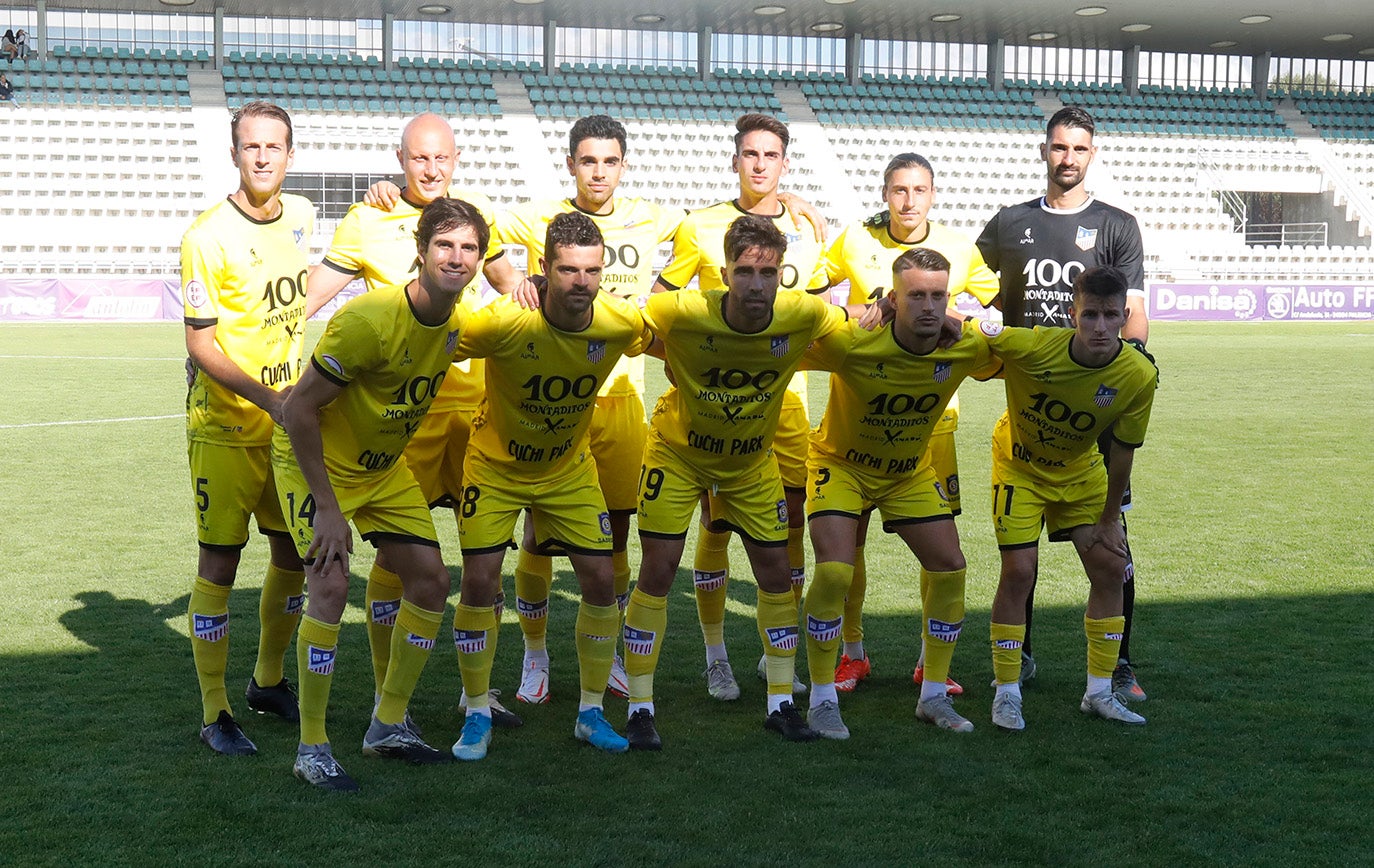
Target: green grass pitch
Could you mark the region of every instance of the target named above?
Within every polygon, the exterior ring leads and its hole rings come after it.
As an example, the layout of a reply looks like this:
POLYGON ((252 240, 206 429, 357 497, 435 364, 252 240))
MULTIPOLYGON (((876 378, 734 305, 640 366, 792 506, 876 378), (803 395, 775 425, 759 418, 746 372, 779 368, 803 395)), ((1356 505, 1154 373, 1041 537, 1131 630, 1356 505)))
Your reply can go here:
MULTIPOLYGON (((1156 324, 1151 344, 1163 373, 1147 445, 1137 454, 1131 531, 1140 580, 1134 646, 1149 725, 1131 730, 1080 716, 1084 659, 1081 618, 1087 583, 1067 546, 1044 546, 1036 625, 1040 677, 1026 689, 1027 732, 1012 737, 991 727, 987 622, 998 562, 987 515, 988 433, 1004 402, 999 384, 966 384, 959 440, 964 508, 959 527, 969 564, 968 616, 954 671, 969 690, 957 706, 977 724, 972 736, 953 736, 916 723, 910 674, 919 641, 914 563, 893 538, 871 533, 866 627, 876 675, 842 703, 852 740, 792 746, 765 732, 750 582, 733 582, 726 634, 745 695, 729 705, 705 697, 701 646, 685 570, 670 600, 670 629, 657 681, 662 754, 611 757, 578 746, 571 737, 578 690, 572 636, 575 582, 560 563, 550 623, 554 702, 520 710, 527 726, 497 735, 487 762, 417 769, 360 757, 372 689, 358 578, 345 620, 329 720, 337 754, 363 790, 348 797, 315 792, 291 777, 295 728, 248 713, 241 699, 256 647, 256 604, 267 548, 256 538, 247 549, 233 596, 229 694, 261 754, 241 761, 212 756, 197 740, 199 705, 184 618, 196 554, 185 456, 181 327, 174 324, 0 326, 0 440, 6 469, 0 479, 0 685, 0 864, 281 864, 518 863, 839 864, 958 863, 1369 863, 1373 687, 1368 671, 1374 591, 1369 431, 1374 420, 1374 323, 1268 325, 1156 324)), ((456 655, 443 642, 430 661, 411 709, 435 745, 446 746, 458 735, 456 655)), ((493 679, 511 698, 519 676, 520 634, 508 611, 493 679)), ((456 530, 450 513, 435 513, 448 563, 457 561, 456 530)), ((621 727, 625 703, 610 698, 607 715, 621 727)), ((365 574, 371 555, 360 545, 353 572, 365 574)), ((813 417, 823 408, 823 386, 813 386, 813 417)), ((747 573, 736 543, 735 574, 747 573)))

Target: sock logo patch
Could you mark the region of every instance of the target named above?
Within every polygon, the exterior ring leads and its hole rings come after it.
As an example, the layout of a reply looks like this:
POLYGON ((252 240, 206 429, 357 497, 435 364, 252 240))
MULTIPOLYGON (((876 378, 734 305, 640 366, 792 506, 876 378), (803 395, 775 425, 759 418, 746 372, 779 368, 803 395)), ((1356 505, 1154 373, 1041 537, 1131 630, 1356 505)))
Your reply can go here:
POLYGON ((516 601, 517 612, 519 617, 532 620, 542 619, 547 616, 548 608, 548 598, 541 601, 528 601, 517 596, 516 601))
POLYGON ((309 644, 308 649, 308 659, 307 668, 310 673, 323 676, 332 675, 335 665, 336 649, 322 649, 309 644))
POLYGON ((388 626, 394 626, 397 615, 400 609, 400 600, 374 600, 371 604, 371 615, 373 624, 388 626))
POLYGON ((804 569, 793 568, 790 576, 792 585, 797 586, 802 586, 805 582, 805 573, 804 569))
POLYGON ((709 571, 693 570, 693 581, 696 589, 702 591, 710 591, 717 590, 725 586, 727 577, 727 570, 709 571))
POLYGON ((616 601, 619 611, 623 614, 627 608, 630 595, 628 593, 616 595, 616 601))
POLYGON ((428 638, 412 633, 408 633, 406 640, 407 643, 419 649, 426 651, 432 650, 436 643, 435 639, 428 638))
POLYGON ((816 641, 821 642, 832 641, 838 638, 841 631, 842 617, 838 617, 832 620, 820 619, 808 614, 807 619, 807 628, 809 636, 816 641))
POLYGON ((959 638, 962 628, 963 621, 950 623, 930 617, 927 621, 927 630, 931 637, 942 642, 953 643, 959 638))
POLYGON ((453 636, 455 647, 459 653, 474 654, 481 653, 486 649, 487 641, 487 630, 477 630, 473 631, 454 629, 453 636))
POLYGON ((777 650, 788 651, 797 649, 799 637, 799 628, 795 626, 785 626, 781 627, 766 628, 766 634, 770 645, 777 650))
POLYGON ((610 636, 595 635, 583 632, 581 635, 586 638, 594 642, 605 642, 609 641, 614 637, 610 636))
POLYGON ((993 641, 994 648, 1005 650, 1017 650, 1022 649, 1023 641, 1014 639, 1002 639, 993 641))
POLYGON ((625 649, 630 653, 641 655, 651 655, 656 638, 656 632, 632 627, 627 624, 623 629, 623 638, 625 649))
POLYGON ((1119 632, 1109 632, 1104 634, 1103 638, 1107 641, 1122 641, 1123 637, 1123 633, 1119 632))
POLYGON ((286 600, 284 613, 288 615, 298 615, 303 613, 306 597, 304 593, 297 595, 289 595, 286 600))
POLYGON ((216 642, 224 639, 227 634, 228 613, 216 615, 209 615, 193 614, 193 631, 195 638, 205 641, 216 642))

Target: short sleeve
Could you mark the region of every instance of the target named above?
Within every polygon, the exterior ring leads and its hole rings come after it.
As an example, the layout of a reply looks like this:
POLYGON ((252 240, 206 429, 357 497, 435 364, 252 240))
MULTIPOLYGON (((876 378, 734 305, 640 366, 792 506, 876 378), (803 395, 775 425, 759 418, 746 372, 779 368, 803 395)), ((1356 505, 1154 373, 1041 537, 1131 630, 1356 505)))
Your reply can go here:
POLYGON ((697 274, 701 260, 696 223, 688 214, 678 228, 674 238, 672 258, 659 275, 659 280, 674 289, 680 289, 688 285, 697 274))
POLYGON ((202 233, 193 229, 185 234, 181 248, 181 279, 185 324, 193 326, 208 326, 218 323, 218 294, 223 266, 223 251, 219 244, 202 237, 202 233))

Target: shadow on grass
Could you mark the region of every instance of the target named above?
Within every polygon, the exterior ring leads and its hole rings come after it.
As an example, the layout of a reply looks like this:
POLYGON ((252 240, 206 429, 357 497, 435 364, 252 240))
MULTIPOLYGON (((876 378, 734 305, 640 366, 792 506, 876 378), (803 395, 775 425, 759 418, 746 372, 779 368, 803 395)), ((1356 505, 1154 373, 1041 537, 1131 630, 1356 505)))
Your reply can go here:
MULTIPOLYGON (((1372 595, 1249 599, 1138 606, 1137 657, 1149 726, 1129 729, 1081 717, 1083 643, 1080 610, 1041 607, 1035 637, 1042 674, 1024 693, 1029 729, 1017 737, 995 731, 988 721, 987 611, 970 612, 954 669, 969 691, 958 705, 978 726, 971 736, 953 736, 916 724, 910 670, 918 650, 916 613, 869 612, 864 622, 876 674, 842 702, 852 740, 790 746, 763 731, 764 689, 751 673, 760 648, 751 618, 730 612, 726 631, 745 696, 736 703, 715 703, 704 695, 701 642, 685 570, 670 601, 670 626, 656 685, 663 754, 608 757, 578 746, 570 737, 578 697, 570 574, 560 570, 550 615, 554 702, 516 708, 528 722, 522 730, 498 733, 487 762, 414 769, 360 757, 357 747, 370 712, 373 687, 361 607, 363 582, 355 580, 331 700, 330 731, 339 757, 365 788, 351 799, 316 793, 290 778, 295 727, 248 713, 241 697, 256 652, 256 591, 234 590, 228 691, 260 756, 234 760, 213 756, 197 742, 198 700, 188 641, 175 627, 185 616, 186 596, 158 602, 82 592, 59 620, 90 652, 0 657, 0 677, 12 690, 0 722, 11 776, 0 814, 0 850, 24 861, 174 862, 190 851, 213 852, 223 861, 294 862, 340 859, 391 862, 422 849, 503 862, 555 859, 576 862, 905 862, 927 857, 949 862, 1095 861, 1104 849, 1120 860, 1280 862, 1316 853, 1336 863, 1370 857, 1365 814, 1374 687, 1351 667, 1367 651, 1372 595)), ((458 677, 455 654, 441 642, 422 679, 411 710, 434 745, 447 745, 457 734, 458 677)), ((518 627, 506 622, 493 678, 512 700, 521 660, 518 627)), ((753 586, 732 582, 731 599, 751 606, 753 586)), ((625 702, 608 697, 608 717, 620 727, 625 702)))

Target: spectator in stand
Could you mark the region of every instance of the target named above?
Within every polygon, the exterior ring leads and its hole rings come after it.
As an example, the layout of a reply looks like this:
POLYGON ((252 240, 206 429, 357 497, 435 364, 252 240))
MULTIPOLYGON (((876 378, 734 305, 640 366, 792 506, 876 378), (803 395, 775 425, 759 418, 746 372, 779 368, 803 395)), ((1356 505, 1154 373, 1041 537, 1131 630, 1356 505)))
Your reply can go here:
POLYGON ((14 87, 8 78, 4 74, 0 74, 0 102, 7 102, 12 109, 17 107, 14 97, 14 87))

